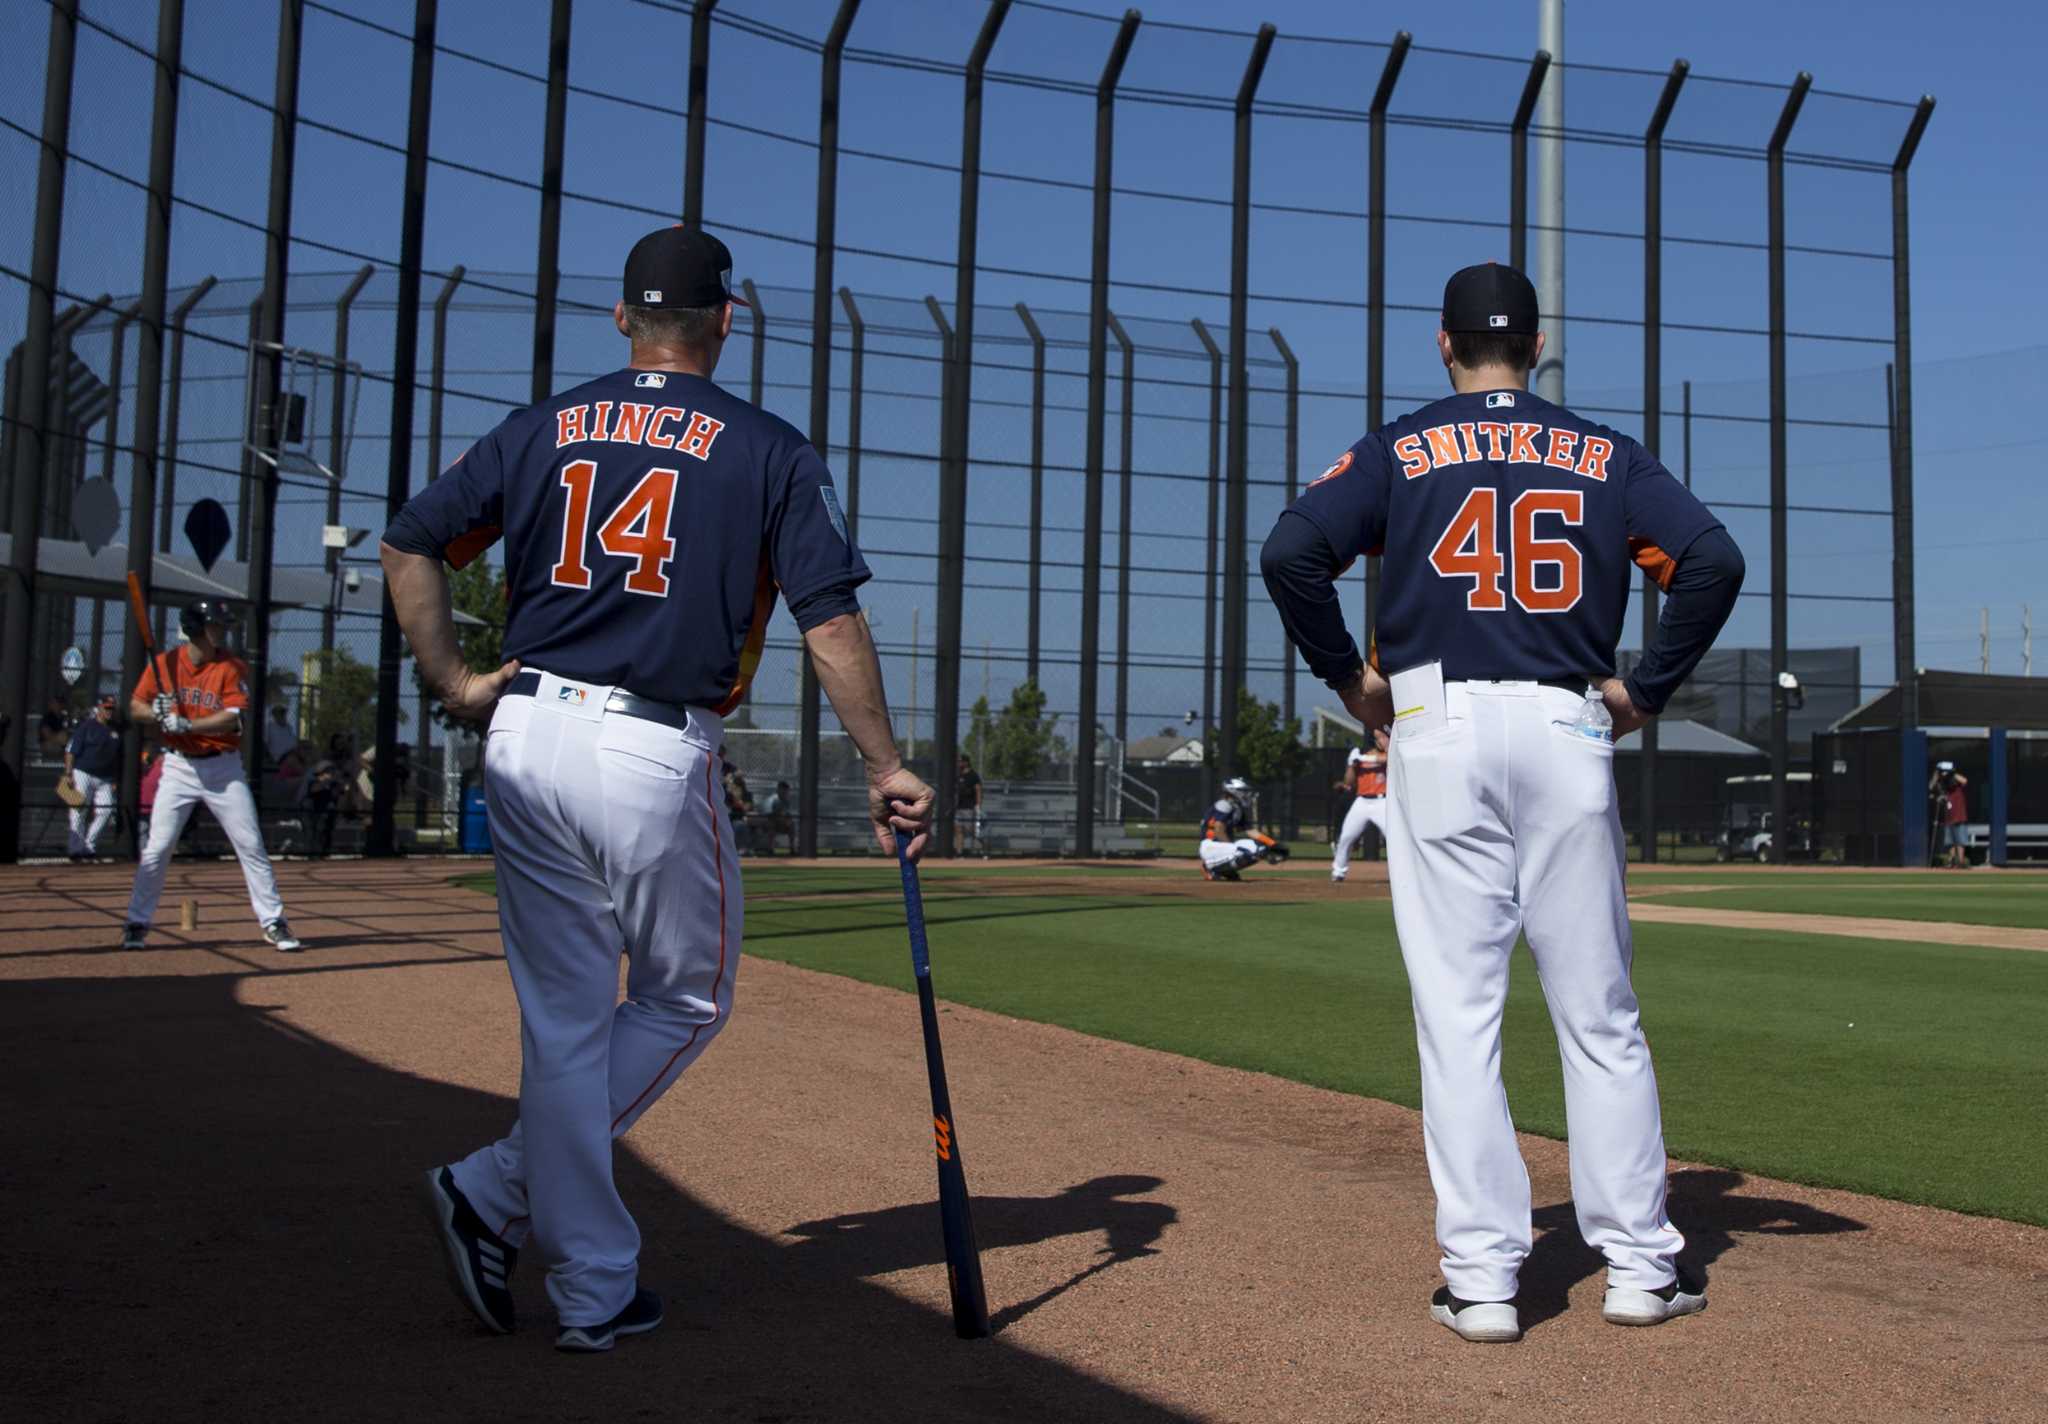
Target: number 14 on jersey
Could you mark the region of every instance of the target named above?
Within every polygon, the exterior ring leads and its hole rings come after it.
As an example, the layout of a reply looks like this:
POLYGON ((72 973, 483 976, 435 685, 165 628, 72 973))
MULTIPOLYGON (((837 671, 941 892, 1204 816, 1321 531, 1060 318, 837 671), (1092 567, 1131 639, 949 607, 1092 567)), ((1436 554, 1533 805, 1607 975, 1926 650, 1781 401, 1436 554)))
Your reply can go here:
MULTIPOLYGON (((653 597, 666 597, 671 585, 666 569, 675 554, 676 545, 669 531, 678 475, 675 468, 655 468, 648 471, 602 523, 596 540, 603 555, 633 561, 623 580, 628 592, 653 597)), ((551 582, 558 587, 590 589, 594 575, 585 557, 597 462, 584 458, 565 464, 558 478, 566 493, 560 557, 551 572, 551 582)))

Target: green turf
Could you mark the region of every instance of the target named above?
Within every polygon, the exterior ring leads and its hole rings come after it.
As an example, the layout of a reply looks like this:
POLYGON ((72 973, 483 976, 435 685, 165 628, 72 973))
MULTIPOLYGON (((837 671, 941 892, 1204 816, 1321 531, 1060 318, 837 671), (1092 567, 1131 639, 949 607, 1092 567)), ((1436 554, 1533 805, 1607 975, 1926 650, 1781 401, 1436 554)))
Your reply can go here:
MULTIPOLYGON (((2048 954, 1648 924, 1637 926, 1636 982, 1657 1059, 1669 1148, 1676 1156, 2048 1226, 2048 1174, 2041 1173, 2040 1144, 2048 1139, 2048 1072, 2038 1051, 2048 1013, 2048 954)), ((983 870, 935 866, 924 874, 936 986, 944 999, 1413 1107, 1419 1088, 1407 983, 1385 902, 1266 905, 978 890, 983 870)), ((908 956, 893 870, 875 863, 798 870, 757 864, 748 869, 747 952, 907 990, 908 956), (808 892, 823 900, 777 900, 773 896, 808 892)), ((1517 952, 1506 1024, 1506 1079, 1519 1126, 1557 1137, 1565 1128, 1555 1041, 1526 952, 1517 952)))
POLYGON ((2048 878, 1986 878, 1957 875, 1932 887, 1880 881, 1869 885, 1832 884, 1833 877, 1786 877, 1767 886, 1657 896, 1658 900, 1677 905, 1787 913, 1836 915, 2048 929, 2048 878))

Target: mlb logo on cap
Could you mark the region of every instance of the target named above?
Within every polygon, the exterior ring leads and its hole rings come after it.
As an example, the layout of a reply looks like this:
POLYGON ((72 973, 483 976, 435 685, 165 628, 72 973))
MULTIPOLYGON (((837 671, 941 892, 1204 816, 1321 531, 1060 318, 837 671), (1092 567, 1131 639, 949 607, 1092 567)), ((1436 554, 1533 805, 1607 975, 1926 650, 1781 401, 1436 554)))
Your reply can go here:
POLYGON ((1505 329, 1509 323, 1509 317, 1505 314, 1494 314, 1489 317, 1489 327, 1493 329, 1505 329))
POLYGON ((647 289, 643 291, 643 299, 650 304, 659 304, 663 298, 663 293, 661 289, 647 289))

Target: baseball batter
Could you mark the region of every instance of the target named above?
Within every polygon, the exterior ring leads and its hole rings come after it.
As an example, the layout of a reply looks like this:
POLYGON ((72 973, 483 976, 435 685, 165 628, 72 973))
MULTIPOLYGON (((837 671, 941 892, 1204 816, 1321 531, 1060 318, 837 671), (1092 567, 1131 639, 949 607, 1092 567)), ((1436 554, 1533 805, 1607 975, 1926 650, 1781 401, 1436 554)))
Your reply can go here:
POLYGON ((1348 755, 1345 779, 1338 785, 1353 794, 1333 850, 1331 877, 1332 883, 1341 883, 1346 879, 1352 850, 1362 840, 1368 826, 1377 827, 1383 840, 1386 834, 1385 802, 1387 734, 1376 728, 1372 748, 1352 748, 1348 755))
POLYGON ((1252 791, 1249 781, 1233 776, 1222 785, 1223 794, 1204 817, 1198 852, 1205 880, 1239 881, 1241 870, 1262 860, 1281 862, 1289 858, 1288 848, 1256 828, 1251 811, 1252 791))
POLYGON ((1279 518, 1261 556, 1267 585, 1304 660, 1368 727, 1392 723, 1388 837, 1394 913, 1417 1022, 1425 1136, 1445 1283, 1431 1300, 1432 1317, 1470 1341, 1518 1339, 1517 1276, 1533 1242, 1529 1188, 1500 1076, 1501 1027, 1512 947, 1527 936, 1563 1055, 1574 1204, 1582 1235, 1607 1261, 1606 1320, 1648 1326, 1704 1308, 1704 1284, 1676 1267, 1683 1241, 1665 1214, 1666 1160, 1655 1079, 1630 980, 1631 938, 1624 897, 1624 841, 1615 803, 1612 741, 1657 713, 1710 645, 1731 610, 1745 571, 1740 553, 1716 519, 1636 441, 1532 395, 1525 386, 1542 347, 1535 290, 1520 272, 1491 264, 1460 270, 1447 284, 1437 345, 1455 393, 1361 438, 1279 518), (1374 666, 1367 669, 1344 625, 1333 579, 1357 556, 1385 552, 1374 666), (1656 635, 1627 679, 1613 678, 1614 654, 1635 567, 1651 571, 1669 594, 1656 635))
POLYGON ((732 325, 731 254, 714 236, 678 227, 650 233, 629 254, 614 323, 631 341, 630 365, 508 417, 406 507, 384 535, 382 555, 393 602, 423 675, 455 713, 489 720, 486 789, 506 956, 522 1015, 520 1115, 505 1137, 427 1175, 424 1190, 457 1293, 493 1331, 515 1328, 509 1282, 518 1252, 530 1242, 546 1262, 560 1350, 594 1352, 661 1324, 661 1299, 639 1283, 639 1231, 613 1184, 612 1146, 704 1050, 731 1015, 743 901, 733 829, 719 795, 723 720, 746 696, 778 591, 791 610, 823 689, 866 762, 870 813, 883 851, 922 854, 933 793, 901 763, 890 729, 880 667, 854 592, 871 574, 848 535, 824 460, 796 429, 726 393, 710 380, 732 325), (463 667, 457 647, 444 562, 460 567, 502 538, 508 592, 504 666, 482 673, 463 667))
POLYGON ((240 742, 249 701, 247 666, 229 650, 227 640, 236 618, 226 601, 209 599, 192 603, 179 615, 185 646, 161 652, 144 672, 131 695, 129 713, 137 724, 156 723, 163 741, 162 770, 150 816, 148 838, 135 876, 122 948, 142 949, 163 887, 171 855, 196 804, 203 802, 226 834, 241 866, 253 909, 265 939, 283 953, 303 948, 291 931, 263 843, 255 800, 243 772, 240 742))

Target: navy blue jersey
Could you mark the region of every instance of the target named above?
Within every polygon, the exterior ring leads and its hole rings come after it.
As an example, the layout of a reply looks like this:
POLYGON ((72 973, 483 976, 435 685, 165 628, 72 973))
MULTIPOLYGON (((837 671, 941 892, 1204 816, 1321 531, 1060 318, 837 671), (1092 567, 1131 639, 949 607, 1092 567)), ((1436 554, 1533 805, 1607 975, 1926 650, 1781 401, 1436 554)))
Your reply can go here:
POLYGON ((1637 442, 1522 390, 1459 393, 1400 418, 1361 439, 1303 493, 1289 511, 1315 523, 1341 561, 1384 553, 1375 632, 1374 664, 1389 673, 1439 658, 1449 679, 1536 679, 1611 676, 1634 567, 1641 566, 1667 586, 1677 561, 1695 540, 1720 522, 1637 442))
POLYGON ((726 714, 739 704, 757 667, 777 589, 796 612, 800 630, 851 608, 851 591, 871 575, 845 529, 828 469, 811 444, 793 427, 694 375, 626 369, 607 375, 510 416, 411 501, 383 537, 394 548, 463 566, 503 537, 508 596, 504 654, 530 668, 726 714))

